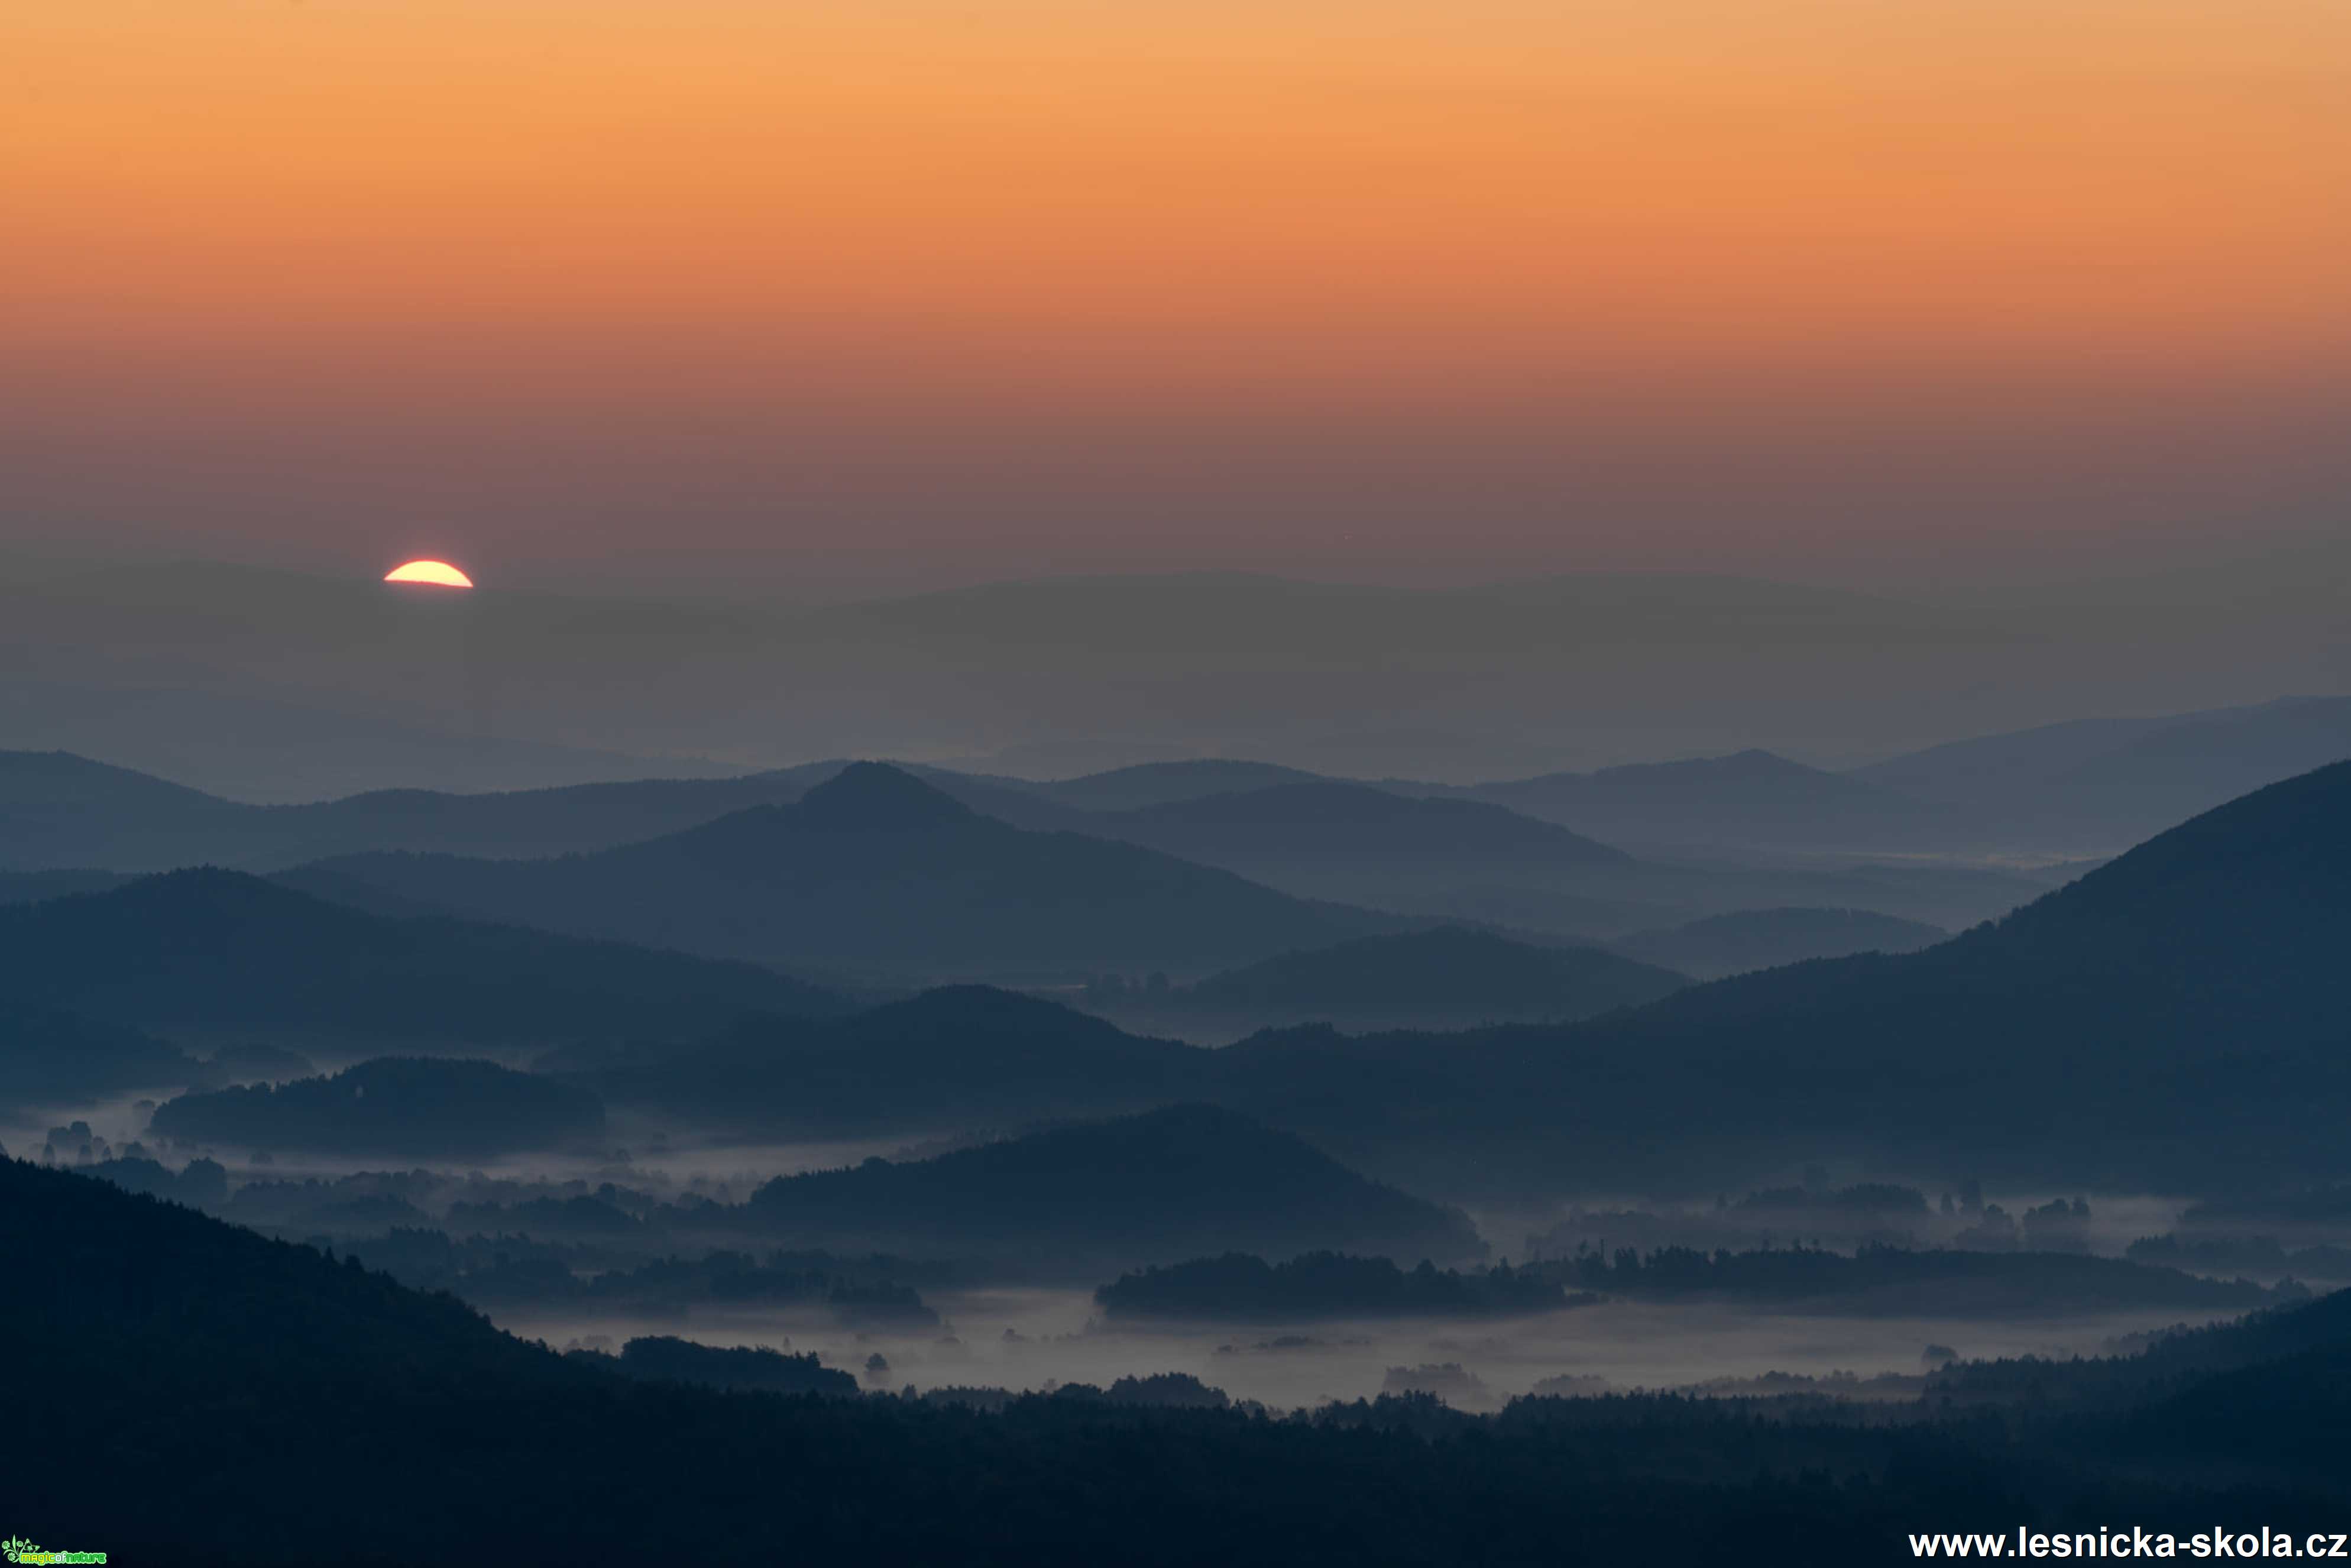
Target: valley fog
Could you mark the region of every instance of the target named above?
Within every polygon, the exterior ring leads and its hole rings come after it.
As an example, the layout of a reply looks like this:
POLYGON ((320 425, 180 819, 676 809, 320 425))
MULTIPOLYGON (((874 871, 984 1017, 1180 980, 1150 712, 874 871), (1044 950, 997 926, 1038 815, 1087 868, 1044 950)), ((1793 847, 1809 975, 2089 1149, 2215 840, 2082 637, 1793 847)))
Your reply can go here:
POLYGON ((2020 1320, 1864 1317, 1613 1302, 1537 1318, 1401 1326, 1391 1321, 1276 1322, 1148 1329, 1103 1325, 1089 1291, 1006 1288, 926 1295, 950 1332, 935 1335, 844 1330, 815 1315, 699 1312, 677 1319, 499 1313, 499 1325, 557 1347, 613 1350, 639 1334, 676 1334, 717 1346, 758 1345, 811 1354, 883 1393, 980 1387, 1043 1392, 1073 1382, 1106 1387, 1120 1378, 1180 1371, 1233 1396, 1284 1411, 1426 1389, 1462 1410, 1490 1411, 1529 1393, 1568 1396, 1668 1390, 1764 1397, 1790 1394, 1907 1403, 1925 1389, 1926 1347, 1940 1344, 1982 1359, 2031 1356, 2061 1360, 2113 1354, 2129 1340, 2208 1321, 2159 1311, 2020 1320), (887 1371, 864 1370, 875 1354, 887 1371))
MULTIPOLYGON (((1727 1397, 1802 1396, 1897 1405, 1914 1400, 1950 1358, 2072 1360, 2116 1354, 2226 1316, 2186 1307, 2069 1307, 2060 1296, 2013 1300, 1989 1312, 1920 1299, 1730 1302, 1583 1297, 1559 1310, 1517 1315, 1407 1320, 1333 1312, 1176 1321, 1109 1315, 1092 1290, 1120 1269, 1035 1252, 1016 1259, 957 1253, 949 1239, 926 1254, 856 1265, 918 1286, 921 1322, 865 1322, 821 1302, 760 1304, 704 1300, 602 1307, 491 1298, 475 1301, 500 1328, 561 1350, 609 1354, 643 1335, 811 1354, 872 1394, 980 1397, 1182 1373, 1234 1398, 1280 1411, 1426 1392, 1463 1411, 1497 1411, 1512 1398, 1679 1391, 1727 1397)), ((233 1199, 242 1188, 310 1183, 324 1199, 402 1183, 416 1204, 415 1223, 472 1233, 485 1255, 580 1239, 566 1229, 533 1237, 520 1205, 628 1191, 653 1201, 738 1204, 770 1179, 883 1161, 914 1163, 1008 1136, 1000 1130, 770 1144, 695 1142, 684 1129, 651 1120, 616 1123, 610 1150, 512 1155, 459 1168, 392 1167, 352 1157, 141 1143, 154 1100, 132 1094, 77 1110, 91 1147, 57 1146, 59 1164, 90 1166, 137 1153, 221 1161, 233 1199)), ((1742 1248, 1930 1244, 1961 1226, 1931 1208, 1891 1218, 1688 1202, 1614 1191, 1468 1209, 1493 1252, 1530 1262, 1556 1252, 1689 1243, 1742 1248)), ((2176 1197, 2092 1192, 2065 1244, 2079 1253, 2121 1259, 2134 1243, 2173 1231, 2189 1202, 2176 1197)), ((583 1279, 708 1247, 684 1225, 674 1236, 637 1236, 577 1250, 563 1267, 583 1279)), ((264 1228, 327 1249, 369 1253, 365 1222, 323 1206, 308 1218, 264 1228)), ((40 1117, 0 1127, 0 1144, 37 1150, 60 1124, 40 1117)), ((1987 1206, 2025 1214, 2067 1196, 2006 1192, 1987 1206)), ((472 1299, 464 1277, 434 1281, 472 1299)), ((1166 1261, 1141 1249, 1128 1262, 1166 1261)))

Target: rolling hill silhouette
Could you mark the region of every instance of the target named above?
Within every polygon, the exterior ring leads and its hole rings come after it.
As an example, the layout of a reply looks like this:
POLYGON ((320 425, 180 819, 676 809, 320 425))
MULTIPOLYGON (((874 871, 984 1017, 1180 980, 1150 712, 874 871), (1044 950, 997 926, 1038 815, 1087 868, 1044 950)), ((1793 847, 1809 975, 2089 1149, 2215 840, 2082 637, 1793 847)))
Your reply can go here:
POLYGON ((1555 867, 1623 866, 1632 859, 1619 850, 1498 806, 1461 800, 1409 797, 1371 785, 1321 780, 1177 800, 1116 814, 1109 829, 1121 837, 1211 862, 1346 862, 1380 858, 1471 866, 1483 860, 1532 859, 1555 867))
POLYGON ((857 763, 789 806, 752 808, 687 831, 596 853, 538 862, 491 862, 440 856, 363 855, 319 864, 403 899, 475 916, 736 958, 820 960, 932 974, 1023 967, 1209 965, 1398 927, 1406 923, 1363 911, 1312 904, 1147 849, 1072 834, 1026 831, 980 815, 904 770, 883 764, 857 763))
POLYGON ((196 1081, 203 1070, 195 1061, 175 1047, 122 1025, 99 1022, 10 998, 0 998, 0 1105, 79 1105, 115 1092, 175 1087, 196 1081))
POLYGON ((1330 783, 1320 775, 1298 768, 1239 759, 1203 758, 1193 760, 1140 764, 1056 781, 1027 785, 1028 791, 1063 806, 1095 812, 1125 812, 1195 800, 1205 796, 1240 793, 1288 784, 1330 783))
POLYGON ((0 986, 19 1000, 145 1026, 274 1027, 379 1039, 539 1041, 635 1036, 684 1038, 721 1028, 747 1012, 839 1013, 848 1005, 828 991, 759 967, 439 916, 399 920, 345 907, 239 873, 195 869, 141 879, 113 891, 0 908, 0 986))
POLYGON ((387 1057, 361 1062, 335 1075, 185 1093, 157 1107, 152 1121, 154 1133, 184 1145, 226 1144, 261 1149, 290 1149, 390 1157, 477 1159, 516 1151, 569 1147, 595 1149, 604 1134, 604 1109, 593 1094, 577 1085, 477 1061, 387 1057))
POLYGON ((829 761, 729 779, 658 779, 473 794, 409 789, 375 790, 313 803, 252 806, 66 753, 0 752, 0 868, 31 871, 100 868, 119 872, 161 871, 206 863, 269 871, 340 854, 402 850, 500 857, 543 856, 603 848, 677 831, 752 806, 791 801, 846 765, 829 761))
POLYGON ((243 824, 260 810, 156 778, 63 752, 0 751, 0 868, 17 873, 94 869, 141 870, 189 862, 179 856, 184 848, 206 844, 240 848, 245 842, 243 824))
POLYGON ((775 1178, 753 1193, 746 1210, 769 1234, 805 1246, 852 1240, 858 1245, 974 1253, 999 1247, 1042 1249, 1071 1260, 1112 1256, 1144 1262, 1196 1255, 1204 1248, 1224 1247, 1282 1255, 1325 1248, 1442 1261, 1479 1256, 1486 1249, 1465 1218, 1361 1176, 1290 1135, 1213 1105, 1183 1104, 1117 1120, 1059 1128, 904 1165, 873 1158, 853 1168, 775 1178))
MULTIPOLYGON (((1973 920, 2010 909, 2041 889, 2008 873, 1975 867, 1701 863, 1641 859, 1534 814, 1470 796, 1515 785, 1433 793, 1434 786, 1320 781, 1186 799, 1083 819, 1081 831, 1134 841, 1232 871, 1290 893, 1402 912, 1579 935, 1613 935, 1667 923, 1660 914, 1701 915, 1803 904, 1844 904, 1892 915, 1973 920)), ((1907 821, 1920 811, 1886 792, 1759 753, 1715 763, 1659 765, 1680 786, 1654 790, 1645 768, 1610 770, 1639 777, 1602 795, 1627 811, 1634 833, 1652 832, 1661 821, 1680 824, 1658 840, 1770 842, 1788 820, 1834 824, 1832 840, 1845 846, 1865 841, 1891 818, 1907 821), (1872 801, 1875 813, 1847 809, 1855 795, 1872 801)))
MULTIPOLYGON (((908 764, 900 768, 977 813, 1036 833, 1071 832, 1208 861, 1293 894, 1581 935, 1615 935, 1719 909, 1835 904, 1962 924, 2009 909, 2038 889, 1997 873, 1937 867, 1813 869, 1668 866, 1630 860, 1559 827, 1505 813, 1427 784, 1362 785, 1263 764, 1213 761, 1150 764, 1050 785, 908 764), (1102 810, 1071 802, 1152 800, 1145 808, 1102 810), (1238 797, 1226 808, 1205 803, 1215 793, 1238 797)), ((24 810, 0 806, 0 904, 65 891, 40 879, 68 875, 93 888, 122 872, 213 864, 278 873, 289 884, 381 913, 413 915, 431 907, 318 871, 319 862, 353 854, 400 852, 507 860, 590 852, 683 831, 759 805, 789 805, 849 766, 824 761, 733 779, 656 779, 473 795, 393 789, 300 805, 252 806, 200 794, 158 779, 60 754, 0 753, 0 784, 15 774, 24 810)))
POLYGON ((1586 773, 1565 772, 1474 786, 1454 792, 1503 806, 1614 842, 1663 845, 1720 844, 1853 847, 1933 842, 1948 835, 1947 811, 1856 777, 1812 768, 1752 747, 1727 756, 1680 761, 1625 765, 1586 773))
POLYGON ((2351 756, 2351 696, 2287 698, 2255 706, 2148 717, 2086 719, 1940 745, 1856 770, 1849 776, 1952 809, 1982 824, 1982 834, 2013 844, 2050 844, 2079 851, 2125 844, 2268 783, 2351 756))
POLYGON ((1405 1173, 1424 1190, 1458 1190, 1371 1150, 1450 1159, 1441 1143, 1479 1142, 1497 1170, 1517 1159, 1622 1171, 1671 1166, 1698 1150, 1717 1168, 1738 1169, 1841 1150, 1933 1170, 2001 1170, 2105 1181, 2204 1179, 2252 1158, 2276 1171, 2335 1171, 2342 1156, 2329 1127, 2351 1112, 2351 1067, 2336 971, 2351 934, 2351 765, 2343 763, 2261 790, 2176 828, 2008 917, 1917 953, 1814 961, 1697 986, 1635 1011, 1562 1029, 1492 1030, 1449 1037, 1398 1035, 1355 1040, 1269 1037, 1224 1052, 1228 1103, 1264 1111, 1369 1169, 1405 1173))
POLYGON ((980 986, 946 987, 836 1020, 749 1019, 721 1038, 683 1051, 641 1051, 616 1066, 589 1063, 581 1077, 609 1102, 692 1119, 696 1124, 770 1137, 799 1133, 831 1137, 877 1130, 1026 1124, 1041 1117, 1099 1115, 1140 1110, 1197 1095, 1209 1065, 1207 1052, 1174 1041, 1142 1038, 1056 1003, 980 986))

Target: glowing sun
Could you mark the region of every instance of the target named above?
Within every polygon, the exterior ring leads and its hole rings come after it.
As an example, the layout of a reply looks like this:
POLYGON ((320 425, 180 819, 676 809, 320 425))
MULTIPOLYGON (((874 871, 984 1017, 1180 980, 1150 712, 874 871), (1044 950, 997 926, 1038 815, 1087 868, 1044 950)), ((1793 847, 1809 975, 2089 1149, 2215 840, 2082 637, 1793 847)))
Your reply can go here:
POLYGON ((383 580, 387 582, 424 584, 453 588, 469 589, 474 586, 472 580, 462 570, 448 563, 435 559, 416 559, 402 564, 385 575, 383 580))

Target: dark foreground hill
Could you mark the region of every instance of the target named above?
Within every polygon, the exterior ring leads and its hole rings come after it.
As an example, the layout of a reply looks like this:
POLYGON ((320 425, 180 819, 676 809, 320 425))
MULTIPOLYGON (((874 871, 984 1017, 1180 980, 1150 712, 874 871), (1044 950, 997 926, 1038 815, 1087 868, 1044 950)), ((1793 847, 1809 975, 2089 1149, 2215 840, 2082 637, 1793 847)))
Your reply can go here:
POLYGON ((938 974, 1028 967, 1208 966, 1402 926, 1405 921, 1290 897, 1230 874, 1135 846, 1068 832, 1029 832, 980 815, 900 768, 859 763, 789 806, 755 808, 669 837, 595 853, 534 862, 492 862, 442 856, 367 855, 324 862, 326 868, 410 902, 489 919, 736 958, 829 962, 938 974))
POLYGON ((1659 1398, 1520 1401, 1495 1418, 1456 1416, 1426 1402, 1387 1401, 1281 1421, 1235 1409, 1149 1410, 1069 1392, 1003 1402, 996 1414, 951 1404, 738 1394, 632 1379, 509 1337, 455 1301, 86 1178, 0 1161, 0 1247, 23 1279, 61 1283, 0 1293, 0 1335, 40 1350, 11 1365, 11 1395, 26 1416, 0 1434, 15 1532, 51 1548, 183 1565, 390 1565, 465 1551, 525 1567, 672 1556, 688 1540, 696 1561, 1020 1563, 1449 1564, 1654 1559, 1663 1541, 1674 1557, 1775 1563, 1895 1561, 1916 1530, 2210 1530, 2217 1520, 2300 1531, 2335 1528, 2350 1498, 2326 1435, 2351 1415, 2341 1297, 2300 1310, 2309 1328, 2201 1358, 2237 1370, 2119 1395, 2108 1408, 2042 1416, 2022 1408, 1852 1421, 1824 1408, 1659 1398))
POLYGON ((1296 1139, 1228 1111, 1195 1104, 1046 1131, 909 1164, 871 1159, 853 1168, 776 1178, 758 1189, 746 1206, 747 1216, 774 1238, 799 1246, 849 1245, 973 1254, 1006 1248, 1053 1252, 1071 1260, 1108 1256, 1138 1261, 1187 1256, 1210 1249, 1235 1248, 1281 1255, 1324 1248, 1447 1261, 1479 1256, 1485 1248, 1466 1218, 1355 1174, 1296 1139))
POLYGON ((580 1038, 682 1038, 716 1030, 746 1013, 839 1014, 848 1004, 826 990, 757 967, 445 917, 392 918, 350 909, 239 873, 197 869, 145 878, 113 891, 0 908, 0 993, 104 1019, 153 1026, 260 1027, 403 1040, 549 1041, 580 1038))

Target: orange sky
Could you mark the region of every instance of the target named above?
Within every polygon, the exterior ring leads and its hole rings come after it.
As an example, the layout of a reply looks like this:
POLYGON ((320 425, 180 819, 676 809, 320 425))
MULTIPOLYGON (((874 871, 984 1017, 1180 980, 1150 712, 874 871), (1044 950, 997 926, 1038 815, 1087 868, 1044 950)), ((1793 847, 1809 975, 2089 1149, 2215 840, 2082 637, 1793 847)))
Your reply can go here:
MULTIPOLYGON (((1225 0, 804 5, 775 0, 80 0, 0 10, 0 345, 17 364, 6 405, 40 509, 156 520, 178 498, 188 527, 381 530, 417 507, 476 507, 464 528, 563 531, 562 486, 519 491, 452 411, 543 454, 634 441, 646 497, 679 492, 669 461, 732 475, 720 542, 743 542, 767 485, 781 515, 815 516, 774 450, 821 404, 835 449, 892 439, 906 462, 1013 418, 1115 420, 1142 473, 1155 471, 1155 421, 1294 422, 1309 447, 1412 433, 1489 465, 1493 434, 1610 402, 1612 445, 1659 437, 1768 449, 1788 402, 1865 415, 1903 387, 1931 476, 1931 431, 2034 408, 2070 425, 2168 434, 2253 405, 2335 437, 2351 340, 2351 6, 2335 0, 1225 0), (421 462, 442 442, 455 476, 321 513, 336 470, 280 450, 290 429, 302 451, 351 451, 383 432, 421 462)), ((933 540, 987 532, 986 528, 832 476, 823 514, 933 540)), ((1191 455, 1237 469, 1226 505, 1247 503, 1250 438, 1191 432, 1191 455)), ((1040 476, 1014 463, 972 515, 1017 515, 1040 476)), ((1557 543, 1573 554, 1573 485, 1560 479, 1557 543)))

